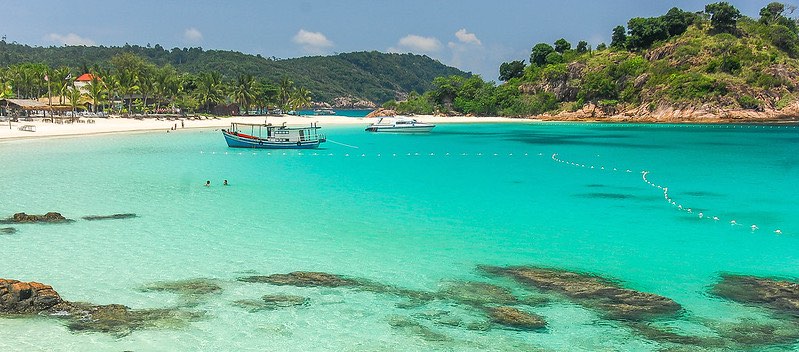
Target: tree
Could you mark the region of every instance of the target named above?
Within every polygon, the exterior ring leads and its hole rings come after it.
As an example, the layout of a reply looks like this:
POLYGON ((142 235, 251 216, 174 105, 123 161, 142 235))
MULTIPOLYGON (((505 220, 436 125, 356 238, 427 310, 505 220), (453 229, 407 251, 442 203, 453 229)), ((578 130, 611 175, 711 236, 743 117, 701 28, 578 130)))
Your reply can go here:
POLYGON ((530 64, 535 64, 539 66, 542 66, 546 64, 546 59, 549 54, 555 52, 554 48, 550 45, 546 43, 539 43, 533 47, 530 59, 530 64))
POLYGON ((776 2, 772 2, 765 7, 761 9, 759 13, 761 17, 759 21, 765 24, 770 24, 776 22, 782 15, 785 10, 785 5, 781 3, 776 2))
POLYGON ((599 51, 606 50, 607 48, 607 44, 604 43, 604 42, 597 45, 596 50, 599 51))
POLYGON ((627 39, 627 49, 632 50, 637 50, 649 48, 654 42, 662 40, 668 39, 669 34, 664 21, 660 18, 637 18, 630 19, 628 23, 629 35, 627 39))
POLYGON ((194 93, 200 104, 205 107, 205 112, 210 112, 212 106, 224 101, 224 88, 221 79, 221 75, 215 71, 210 72, 203 72, 198 75, 196 82, 197 87, 194 93))
POLYGON ((524 73, 525 65, 524 60, 515 60, 517 61, 505 62, 500 65, 499 72, 499 80, 504 81, 508 81, 513 78, 522 77, 524 73))
POLYGON ((622 49, 626 47, 627 39, 626 30, 624 26, 618 26, 613 29, 612 35, 611 48, 618 49, 622 49))
POLYGON ((241 109, 244 109, 246 115, 247 113, 248 115, 250 107, 255 100, 257 95, 256 79, 251 74, 241 74, 238 78, 235 84, 232 88, 232 97, 239 105, 241 109))
POLYGON ((291 94, 290 103, 291 108, 295 110, 299 110, 305 107, 309 106, 312 100, 311 96, 311 92, 307 89, 303 87, 299 87, 301 88, 294 89, 291 94))
POLYGON ((546 58, 547 65, 548 64, 558 64, 563 63, 565 62, 565 58, 560 54, 556 52, 551 52, 553 53, 548 54, 546 58))
POLYGON ((576 51, 581 54, 587 52, 588 50, 588 43, 585 41, 581 41, 583 40, 579 41, 576 47, 576 51))
POLYGON ((554 50, 559 53, 562 54, 566 51, 571 49, 571 44, 563 38, 556 40, 555 43, 554 50))
POLYGON ((87 86, 89 98, 91 99, 92 103, 93 112, 96 113, 97 111, 97 107, 104 99, 106 91, 105 85, 102 81, 97 74, 92 74, 91 79, 87 86))
POLYGON ((694 14, 680 9, 676 7, 672 7, 662 18, 664 23, 669 37, 680 35, 686 31, 689 25, 693 24, 695 18, 694 14))
POLYGON ((66 92, 66 96, 68 99, 72 108, 73 116, 74 118, 76 115, 77 107, 80 106, 80 101, 82 97, 80 90, 74 87, 69 87, 66 92))
POLYGON ((289 109, 289 104, 291 99, 291 95, 294 88, 294 82, 285 76, 281 81, 279 85, 278 94, 278 98, 280 109, 285 110, 289 109))
POLYGON ((736 32, 737 20, 742 16, 738 9, 726 2, 722 1, 717 3, 709 4, 705 6, 705 12, 711 15, 711 26, 716 33, 728 33, 733 34, 736 32))

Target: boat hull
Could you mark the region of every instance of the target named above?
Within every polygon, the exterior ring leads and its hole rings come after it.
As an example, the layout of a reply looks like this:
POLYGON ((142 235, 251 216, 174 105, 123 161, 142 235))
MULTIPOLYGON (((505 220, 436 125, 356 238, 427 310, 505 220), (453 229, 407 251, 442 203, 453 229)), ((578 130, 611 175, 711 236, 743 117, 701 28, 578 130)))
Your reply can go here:
POLYGON ((404 133, 423 133, 430 132, 436 125, 429 125, 427 126, 405 126, 401 127, 389 126, 370 126, 366 128, 366 131, 373 132, 381 132, 404 133))
POLYGON ((321 142, 326 140, 317 140, 297 142, 284 142, 270 141, 254 138, 248 138, 234 135, 226 131, 223 131, 223 135, 229 147, 236 148, 246 148, 269 149, 313 149, 318 148, 321 142))

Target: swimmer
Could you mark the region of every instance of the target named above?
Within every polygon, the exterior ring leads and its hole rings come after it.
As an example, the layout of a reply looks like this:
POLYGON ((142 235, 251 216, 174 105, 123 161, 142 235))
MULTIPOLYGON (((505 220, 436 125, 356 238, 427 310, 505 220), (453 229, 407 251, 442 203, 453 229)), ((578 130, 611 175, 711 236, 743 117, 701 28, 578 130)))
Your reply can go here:
POLYGON ((225 179, 223 183, 224 186, 228 186, 229 185, 228 180, 225 179))
POLYGON ((205 185, 206 187, 210 187, 211 183, 210 185, 210 180, 207 180, 205 185))

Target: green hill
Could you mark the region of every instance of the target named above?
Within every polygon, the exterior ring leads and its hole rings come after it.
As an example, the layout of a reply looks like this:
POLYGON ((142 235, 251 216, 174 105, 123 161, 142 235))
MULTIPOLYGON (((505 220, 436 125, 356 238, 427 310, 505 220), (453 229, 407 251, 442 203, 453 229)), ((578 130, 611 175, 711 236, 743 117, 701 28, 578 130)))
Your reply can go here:
POLYGON ((465 76, 469 74, 455 68, 446 66, 426 56, 407 54, 392 54, 376 52, 357 52, 326 56, 305 57, 290 59, 265 58, 259 55, 251 55, 233 51, 205 50, 198 48, 176 48, 167 50, 158 45, 147 47, 127 45, 120 47, 95 47, 75 46, 53 47, 35 47, 0 41, 0 67, 23 63, 42 63, 52 68, 64 66, 84 72, 92 67, 108 67, 110 58, 125 52, 133 53, 159 66, 170 64, 180 72, 196 74, 203 72, 219 72, 224 80, 233 80, 241 74, 251 74, 258 79, 275 83, 286 77, 294 81, 297 85, 309 89, 314 100, 330 102, 337 97, 349 96, 378 103, 391 99, 400 98, 414 91, 422 92, 433 88, 431 83, 434 77, 454 75, 465 76))
POLYGON ((743 16, 727 2, 708 5, 703 13, 693 13, 674 8, 662 16, 650 18, 633 18, 628 23, 613 30, 613 41, 610 46, 601 44, 593 51, 582 41, 572 50, 571 44, 562 39, 553 44, 539 43, 532 48, 529 66, 521 60, 502 64, 500 71, 504 83, 498 86, 483 82, 476 77, 468 78, 454 77, 437 79, 435 89, 409 102, 389 104, 401 110, 438 111, 449 113, 485 115, 527 116, 545 114, 557 119, 582 119, 611 118, 630 120, 699 120, 725 118, 781 118, 799 115, 799 60, 799 39, 796 19, 786 17, 788 6, 777 3, 770 4, 762 10, 757 20, 743 16))

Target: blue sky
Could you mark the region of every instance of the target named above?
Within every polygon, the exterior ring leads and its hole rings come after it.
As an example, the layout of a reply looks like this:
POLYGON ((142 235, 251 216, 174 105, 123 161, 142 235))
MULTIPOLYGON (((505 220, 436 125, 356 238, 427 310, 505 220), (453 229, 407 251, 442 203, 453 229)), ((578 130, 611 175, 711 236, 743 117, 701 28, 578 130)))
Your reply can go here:
MULTIPOLYGON (((120 46, 126 43, 144 45, 159 44, 166 48, 197 46, 207 49, 233 50, 270 57, 286 58, 369 50, 418 53, 428 55, 446 64, 479 74, 488 80, 496 80, 501 62, 528 58, 532 45, 541 42, 552 43, 562 36, 574 44, 583 39, 594 45, 609 41, 612 28, 625 22, 630 18, 662 15, 674 6, 691 11, 700 11, 711 1, 615 0, 560 0, 556 1, 516 0, 472 1, 397 0, 281 1, 198 0, 194 1, 144 0, 133 1, 39 0, 24 1, 0 0, 5 13, 0 20, 0 33, 8 41, 37 46, 84 45, 120 46)), ((727 0, 747 16, 756 17, 760 9, 773 0, 727 0)))

